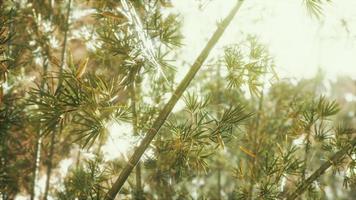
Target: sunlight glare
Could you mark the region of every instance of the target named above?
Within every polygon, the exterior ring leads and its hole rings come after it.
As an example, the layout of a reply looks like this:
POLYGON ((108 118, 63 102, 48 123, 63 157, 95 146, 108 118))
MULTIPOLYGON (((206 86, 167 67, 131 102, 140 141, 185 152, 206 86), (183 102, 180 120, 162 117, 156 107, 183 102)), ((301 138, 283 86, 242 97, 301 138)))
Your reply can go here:
POLYGON ((111 122, 108 126, 109 133, 109 137, 106 143, 106 144, 103 145, 102 150, 106 159, 111 160, 119 157, 128 160, 128 157, 134 148, 137 144, 139 139, 139 137, 132 134, 132 125, 129 123, 125 123, 111 122))

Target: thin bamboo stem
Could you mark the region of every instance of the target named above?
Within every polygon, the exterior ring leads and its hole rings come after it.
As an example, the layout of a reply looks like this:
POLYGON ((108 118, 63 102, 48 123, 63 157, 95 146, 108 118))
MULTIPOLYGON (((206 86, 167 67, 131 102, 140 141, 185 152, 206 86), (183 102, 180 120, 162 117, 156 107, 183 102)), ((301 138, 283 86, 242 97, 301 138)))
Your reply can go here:
MULTIPOLYGON (((57 92, 60 88, 62 84, 62 77, 65 60, 65 54, 66 50, 67 38, 69 26, 69 20, 72 0, 68 0, 66 17, 66 21, 64 34, 63 45, 61 53, 61 60, 58 85, 57 86, 57 92)), ((53 130, 51 136, 50 147, 50 151, 48 156, 47 167, 47 176, 44 194, 43 200, 47 200, 49 190, 50 186, 50 180, 52 169, 52 163, 54 151, 56 132, 56 130, 53 130)))
POLYGON ((50 145, 50 150, 47 161, 47 173, 46 171, 47 176, 46 181, 44 195, 44 200, 47 200, 49 189, 50 184, 50 180, 52 169, 52 167, 53 163, 52 163, 54 151, 55 141, 55 131, 52 131, 50 145))
POLYGON ((66 52, 67 41, 69 26, 69 21, 71 6, 72 0, 68 0, 67 10, 66 17, 66 22, 65 29, 64 33, 63 46, 61 54, 61 56, 60 70, 59 74, 60 72, 58 87, 56 88, 60 88, 62 83, 62 79, 61 76, 63 72, 65 60, 65 56, 66 52))
MULTIPOLYGON (((36 135, 36 141, 34 155, 34 164, 31 190, 30 195, 30 200, 34 200, 36 196, 36 186, 37 178, 39 174, 39 170, 41 157, 41 153, 42 141, 43 140, 42 135, 42 130, 40 129, 41 125, 40 123, 38 126, 38 129, 36 135)), ((43 60, 43 74, 41 82, 40 89, 43 90, 45 89, 46 80, 48 69, 48 64, 49 51, 45 51, 42 56, 46 59, 43 60)), ((38 33, 38 29, 36 26, 36 30, 38 33)), ((42 98, 42 93, 40 95, 42 98)), ((49 47, 45 48, 48 49, 48 48, 49 47)))
POLYGON ((298 186, 296 190, 288 195, 287 200, 293 200, 297 198, 302 194, 303 194, 305 190, 307 190, 312 183, 318 178, 325 173, 325 171, 333 165, 333 163, 337 163, 349 150, 355 147, 356 143, 356 139, 354 139, 350 144, 344 147, 344 148, 337 152, 332 156, 325 162, 310 176, 298 186))
POLYGON ((135 166, 138 162, 145 151, 159 130, 166 120, 168 116, 181 96, 197 73, 208 56, 210 52, 222 35, 227 27, 230 23, 237 12, 240 8, 244 0, 238 0, 236 4, 230 12, 228 16, 220 23, 217 29, 193 64, 191 68, 184 78, 180 83, 168 102, 164 107, 143 139, 140 144, 131 157, 126 165, 121 172, 119 176, 106 195, 105 200, 113 200, 124 184, 135 166))
MULTIPOLYGON (((253 151, 256 155, 258 151, 258 143, 260 131, 260 122, 263 106, 264 95, 262 90, 258 101, 259 105, 258 106, 258 110, 256 118, 255 126, 254 127, 254 131, 252 132, 253 150, 253 151)), ((249 187, 249 199, 254 199, 253 192, 255 186, 255 182, 254 178, 256 171, 257 160, 258 158, 256 157, 254 158, 250 158, 253 160, 249 161, 252 163, 251 176, 249 182, 250 186, 249 187)))
POLYGON ((218 181, 217 186, 217 192, 218 200, 221 200, 222 199, 221 190, 222 190, 221 183, 221 170, 220 166, 218 167, 217 180, 218 178, 217 183, 218 181))

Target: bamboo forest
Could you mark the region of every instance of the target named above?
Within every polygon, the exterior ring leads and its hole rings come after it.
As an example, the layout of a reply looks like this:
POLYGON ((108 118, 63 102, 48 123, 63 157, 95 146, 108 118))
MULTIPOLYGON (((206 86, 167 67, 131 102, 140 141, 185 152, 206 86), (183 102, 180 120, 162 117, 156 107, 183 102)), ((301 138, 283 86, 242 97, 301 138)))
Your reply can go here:
POLYGON ((356 1, 350 0, 0 0, 0 200, 246 200, 315 200, 356 200, 356 1))

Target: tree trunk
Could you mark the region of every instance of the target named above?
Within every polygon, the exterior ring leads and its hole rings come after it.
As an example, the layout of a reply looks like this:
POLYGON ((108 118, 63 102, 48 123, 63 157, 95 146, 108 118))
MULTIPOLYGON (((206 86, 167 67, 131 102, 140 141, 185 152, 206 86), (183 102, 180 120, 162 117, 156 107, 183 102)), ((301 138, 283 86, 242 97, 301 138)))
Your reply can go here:
POLYGON ((211 38, 208 42, 203 50, 197 58, 189 71, 179 85, 173 94, 168 102, 158 116, 138 147, 135 151, 115 182, 106 195, 105 200, 113 200, 124 184, 135 166, 138 162, 145 151, 165 121, 179 99, 203 64, 212 49, 218 41, 224 32, 226 28, 230 23, 242 4, 243 0, 238 0, 236 4, 227 17, 219 24, 217 29, 211 38))

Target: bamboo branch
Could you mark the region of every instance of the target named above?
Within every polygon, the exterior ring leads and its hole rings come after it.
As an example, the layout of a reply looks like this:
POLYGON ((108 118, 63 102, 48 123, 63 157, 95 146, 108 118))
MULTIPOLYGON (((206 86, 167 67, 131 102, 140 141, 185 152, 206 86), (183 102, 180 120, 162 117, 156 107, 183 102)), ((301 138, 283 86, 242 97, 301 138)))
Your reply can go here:
POLYGON ((329 168, 335 163, 336 163, 351 149, 356 145, 356 139, 355 139, 350 143, 351 144, 344 147, 344 148, 337 152, 319 167, 309 178, 302 182, 296 190, 288 195, 287 200, 293 200, 297 198, 299 196, 304 193, 304 191, 308 189, 311 184, 318 178, 325 173, 325 171, 329 168))
POLYGON ((115 182, 106 195, 105 200, 113 200, 124 184, 135 166, 139 161, 141 157, 161 127, 179 99, 203 64, 212 49, 221 37, 225 30, 232 20, 241 6, 244 0, 237 0, 236 4, 225 19, 220 23, 217 29, 193 64, 189 71, 184 78, 180 83, 176 89, 168 102, 164 107, 143 139, 138 147, 133 154, 115 182))

